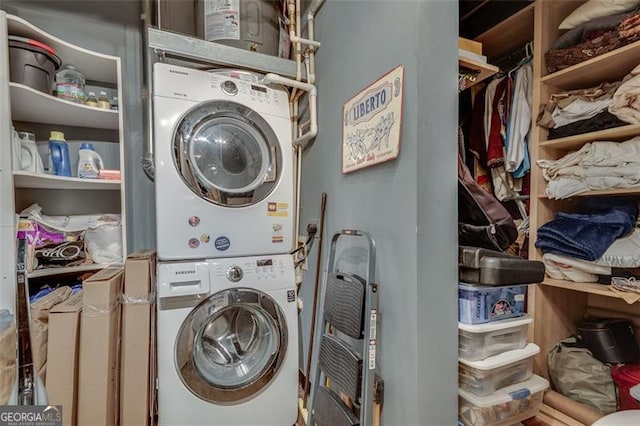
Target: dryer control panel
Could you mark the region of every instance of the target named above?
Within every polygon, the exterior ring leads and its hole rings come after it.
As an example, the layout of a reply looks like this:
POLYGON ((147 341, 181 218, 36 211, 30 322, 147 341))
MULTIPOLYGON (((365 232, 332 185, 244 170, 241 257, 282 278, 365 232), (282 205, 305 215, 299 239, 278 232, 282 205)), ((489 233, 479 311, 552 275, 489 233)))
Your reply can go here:
POLYGON ((286 89, 278 85, 263 85, 259 83, 260 74, 256 74, 249 78, 221 73, 214 73, 160 63, 155 63, 154 68, 154 96, 174 98, 195 102, 204 102, 214 100, 226 100, 239 103, 249 107, 259 113, 265 113, 289 119, 289 110, 288 93, 286 89))

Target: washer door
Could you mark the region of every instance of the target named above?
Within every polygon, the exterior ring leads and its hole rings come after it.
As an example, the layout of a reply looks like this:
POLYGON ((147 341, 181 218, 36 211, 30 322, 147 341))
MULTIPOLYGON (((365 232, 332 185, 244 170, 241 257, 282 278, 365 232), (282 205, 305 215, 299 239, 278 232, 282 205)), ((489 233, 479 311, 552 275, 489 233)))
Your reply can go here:
POLYGON ((180 120, 174 136, 174 156, 175 164, 183 180, 194 193, 207 201, 226 207, 236 207, 254 204, 264 199, 274 190, 282 172, 277 165, 282 164, 282 154, 276 135, 267 122, 258 113, 243 105, 227 101, 211 101, 200 104, 188 111, 180 120))
POLYGON ((183 323, 178 333, 175 349, 175 359, 177 372, 185 386, 195 395, 208 402, 224 404, 236 404, 251 398, 268 386, 278 372, 286 353, 288 336, 286 320, 281 309, 270 296, 257 290, 242 288, 234 288, 214 294, 196 306, 183 323))

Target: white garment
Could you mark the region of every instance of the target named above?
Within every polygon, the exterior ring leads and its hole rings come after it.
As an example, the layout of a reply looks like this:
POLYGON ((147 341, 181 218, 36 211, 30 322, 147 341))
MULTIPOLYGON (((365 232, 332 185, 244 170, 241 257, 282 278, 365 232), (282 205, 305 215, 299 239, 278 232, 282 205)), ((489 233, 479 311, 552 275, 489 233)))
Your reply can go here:
POLYGON ((640 230, 636 229, 630 235, 617 239, 613 243, 602 256, 602 257, 594 262, 600 265, 613 267, 630 268, 635 268, 640 267, 640 230))
POLYGON ((579 121, 595 117, 599 113, 607 109, 611 105, 612 101, 611 99, 606 99, 595 101, 589 101, 578 98, 563 108, 557 107, 552 113, 552 117, 555 123, 554 129, 577 121, 579 121))
POLYGON ((515 172, 520 166, 526 154, 527 144, 526 138, 531 128, 532 112, 531 108, 532 92, 532 78, 533 70, 531 62, 521 66, 517 71, 514 83, 513 92, 513 99, 511 105, 511 112, 509 118, 508 132, 506 144, 507 150, 505 158, 505 167, 507 172, 515 172))
POLYGON ((585 144, 579 151, 573 152, 555 161, 551 160, 539 160, 538 164, 542 169, 544 178, 549 182, 546 191, 549 198, 558 199, 567 198, 574 195, 591 190, 603 190, 615 188, 627 188, 640 185, 640 138, 637 137, 621 143, 613 142, 594 142, 585 144))
POLYGON ((496 78, 489 82, 486 89, 485 100, 484 119, 484 136, 485 148, 487 148, 489 143, 489 138, 491 127, 491 122, 493 111, 493 102, 498 84, 505 78, 503 77, 501 78, 496 78))
POLYGON ((615 92, 609 110, 613 114, 622 121, 633 124, 640 124, 640 65, 638 65, 625 77, 622 83, 615 92))
POLYGON ((598 265, 593 262, 586 261, 566 256, 549 253, 543 255, 542 260, 545 266, 545 271, 551 278, 572 281, 581 283, 588 282, 598 282, 598 275, 611 275, 611 267, 598 265))

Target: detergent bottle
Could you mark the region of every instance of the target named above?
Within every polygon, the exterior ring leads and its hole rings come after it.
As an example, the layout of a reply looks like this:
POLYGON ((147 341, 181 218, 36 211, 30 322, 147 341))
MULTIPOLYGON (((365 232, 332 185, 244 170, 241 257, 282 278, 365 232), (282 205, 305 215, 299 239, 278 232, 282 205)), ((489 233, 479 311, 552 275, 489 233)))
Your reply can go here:
POLYGON ((69 150, 68 145, 65 140, 64 133, 57 131, 51 131, 49 141, 49 173, 54 175, 72 177, 70 163, 69 150))
POLYGON ((82 143, 79 153, 78 174, 78 178, 84 178, 97 179, 101 169, 104 169, 104 164, 102 159, 98 153, 94 149, 93 145, 90 143, 82 143))

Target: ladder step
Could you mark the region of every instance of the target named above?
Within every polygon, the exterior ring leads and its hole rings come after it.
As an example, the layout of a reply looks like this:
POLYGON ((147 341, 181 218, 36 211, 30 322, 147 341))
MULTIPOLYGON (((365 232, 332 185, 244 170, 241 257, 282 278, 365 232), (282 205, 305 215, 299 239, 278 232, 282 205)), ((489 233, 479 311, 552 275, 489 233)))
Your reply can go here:
POLYGON ((319 367, 329 379, 354 401, 358 402, 360 395, 361 382, 362 374, 362 357, 357 353, 348 345, 340 339, 335 336, 327 334, 323 334, 320 345, 320 351, 318 363, 319 367))
POLYGON ((354 415, 346 404, 336 395, 325 387, 319 387, 316 402, 314 422, 316 426, 356 426, 360 425, 359 419, 354 415))
POLYGON ((331 324, 340 331, 345 334, 356 339, 361 339, 363 335, 364 307, 365 298, 366 282, 360 277, 354 274, 338 272, 328 274, 324 304, 324 308, 325 321, 331 324))

